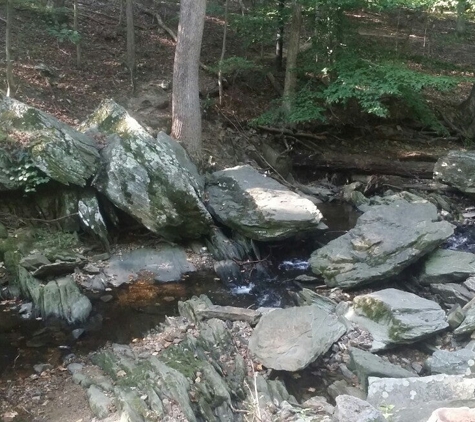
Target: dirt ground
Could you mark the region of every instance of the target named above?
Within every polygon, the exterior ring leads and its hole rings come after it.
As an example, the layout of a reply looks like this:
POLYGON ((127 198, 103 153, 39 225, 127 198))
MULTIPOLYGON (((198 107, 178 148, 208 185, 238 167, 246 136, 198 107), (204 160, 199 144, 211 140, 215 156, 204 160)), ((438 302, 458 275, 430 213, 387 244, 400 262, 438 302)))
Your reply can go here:
MULTIPOLYGON (((16 10, 13 42, 14 54, 15 98, 48 112, 71 125, 78 125, 104 98, 113 98, 123 105, 132 93, 125 57, 126 42, 123 22, 118 26, 118 2, 98 2, 87 0, 81 3, 80 31, 83 35, 82 62, 80 69, 75 66, 75 46, 67 41, 61 42, 47 31, 48 25, 27 9, 16 10), (43 64, 54 71, 54 77, 45 76, 38 66, 43 64)), ((362 42, 385 44, 396 52, 406 49, 419 58, 452 65, 451 71, 432 68, 432 72, 457 74, 472 78, 475 65, 475 26, 469 25, 468 35, 462 41, 453 37, 455 22, 450 16, 441 19, 408 12, 386 15, 362 11, 348 16, 357 26, 362 42)), ((317 144, 318 150, 345 151, 386 158, 401 158, 420 155, 438 157, 450 149, 466 147, 453 136, 446 138, 426 132, 409 121, 346 118, 349 111, 335 109, 329 124, 302 127, 305 132, 321 136, 317 144)), ((238 79, 225 90, 222 106, 218 104, 214 95, 204 100, 204 150, 212 168, 222 168, 248 160, 246 153, 259 138, 271 139, 274 135, 249 128, 246 122, 262 113, 277 96, 270 82, 262 75, 250 75, 238 79)), ((8 377, 0 377, 0 417, 2 421, 93 422, 84 389, 72 383, 70 373, 63 366, 57 366, 40 374, 8 372, 8 377)), ((138 86, 158 79, 171 81, 174 50, 174 42, 151 16, 145 13, 138 13, 136 18, 137 32, 138 86)), ((207 17, 202 58, 205 65, 213 65, 218 61, 221 49, 223 21, 216 17, 207 17)), ((467 97, 472 83, 468 80, 449 93, 426 92, 429 99, 442 113, 450 113, 467 97)), ((230 30, 228 42, 228 55, 259 56, 259 50, 244 51, 242 40, 230 30)), ((160 13, 172 28, 176 28, 176 8, 161 5, 160 13)), ((420 62, 408 60, 408 65, 418 68, 420 62)), ((262 62, 272 62, 270 53, 262 62)), ((276 74, 277 79, 283 82, 283 74, 276 74)), ((4 80, 4 73, 1 69, 0 80, 4 80)), ((280 138, 275 136, 274 142, 280 142, 280 138)))

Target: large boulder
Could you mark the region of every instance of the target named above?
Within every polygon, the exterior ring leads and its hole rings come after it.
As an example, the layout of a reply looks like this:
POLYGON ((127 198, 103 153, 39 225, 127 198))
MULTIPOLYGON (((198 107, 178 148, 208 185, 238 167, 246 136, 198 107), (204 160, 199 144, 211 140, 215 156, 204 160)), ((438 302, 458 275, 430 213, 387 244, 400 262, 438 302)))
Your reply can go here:
POLYGON ((66 185, 73 184, 81 186, 85 186, 88 180, 94 176, 98 169, 100 161, 95 142, 91 137, 79 132, 48 114, 13 99, 6 97, 0 103, 0 121, 3 131, 14 140, 18 138, 23 142, 27 142, 27 149, 34 165, 52 179, 66 185))
POLYGON ((107 137, 107 144, 101 152, 103 164, 94 182, 94 186, 116 206, 134 217, 150 230, 172 240, 187 238, 198 238, 209 232, 212 219, 200 199, 203 191, 203 182, 198 174, 197 169, 189 159, 184 149, 176 142, 162 132, 155 139, 127 113, 125 109, 111 100, 107 100, 102 103, 82 126, 82 131, 107 137))
POLYGON ((439 159, 434 166, 434 178, 455 187, 465 193, 471 194, 475 193, 475 178, 474 174, 475 168, 475 152, 465 151, 450 151, 448 155, 439 159))
POLYGON ((424 284, 457 282, 466 280, 469 276, 475 273, 475 255, 472 253, 453 250, 439 249, 429 255, 427 259, 424 263, 422 271, 419 277, 419 281, 424 284))
POLYGON ((350 288, 394 276, 424 255, 432 251, 453 233, 454 227, 446 221, 437 222, 437 210, 434 205, 427 203, 412 203, 402 200, 398 200, 388 205, 373 206, 359 218, 355 227, 344 235, 332 241, 322 248, 313 252, 309 262, 314 273, 323 275, 326 284, 332 287, 350 288))
POLYGON ((373 338, 372 351, 387 349, 396 345, 413 343, 448 328, 445 312, 436 302, 422 298, 414 294, 391 288, 372 293, 355 297, 352 309, 346 314, 347 318, 369 331, 373 338))
POLYGON ((249 347, 251 351, 266 367, 277 370, 296 371, 303 369, 327 351, 346 331, 345 327, 336 316, 325 311, 315 305, 296 307, 275 310, 262 316, 249 341, 249 347))
POLYGON ((285 239, 300 233, 304 233, 318 228, 322 215, 311 201, 298 195, 270 177, 266 177, 250 166, 246 165, 236 167, 213 173, 207 183, 208 208, 215 218, 227 226, 252 239, 263 241, 269 241, 285 239))

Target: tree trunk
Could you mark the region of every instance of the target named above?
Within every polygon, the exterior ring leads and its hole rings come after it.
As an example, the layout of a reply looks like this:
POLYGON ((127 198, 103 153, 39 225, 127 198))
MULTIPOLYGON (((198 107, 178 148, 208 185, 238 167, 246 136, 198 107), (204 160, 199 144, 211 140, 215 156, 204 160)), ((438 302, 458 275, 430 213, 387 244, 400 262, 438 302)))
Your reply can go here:
POLYGON ((173 76, 172 111, 172 136, 183 144, 196 164, 200 166, 202 149, 201 142, 201 117, 199 95, 199 63, 206 8, 206 0, 181 0, 180 15, 177 43, 175 53, 173 76))
POLYGON ((299 45, 301 24, 301 6, 297 0, 293 0, 292 9, 292 17, 288 47, 286 69, 284 90, 283 103, 283 109, 286 114, 290 113, 295 95, 297 83, 297 58, 299 49, 299 45))
POLYGON ((223 34, 222 49, 219 64, 218 78, 219 98, 219 104, 222 105, 223 95, 223 82, 222 71, 223 63, 226 51, 227 32, 228 20, 228 12, 229 0, 225 0, 225 6, 224 29, 223 34))
POLYGON ((284 18, 285 0, 279 0, 278 7, 278 28, 276 38, 276 49, 275 58, 276 70, 280 71, 283 67, 283 48, 284 26, 284 18))
POLYGON ((466 0, 458 0, 457 3, 457 14, 456 31, 458 36, 462 36, 465 34, 466 30, 466 20, 465 15, 467 4, 466 0))
POLYGON ((459 106, 459 110, 456 123, 462 128, 463 136, 469 139, 475 139, 475 84, 474 84, 468 98, 459 106))
MULTIPOLYGON (((73 22, 73 28, 76 33, 79 33, 78 28, 78 13, 79 15, 78 6, 78 0, 74 0, 73 7, 74 16, 73 17, 74 21, 73 22)), ((79 68, 81 64, 81 52, 80 39, 76 44, 76 66, 79 68)))
POLYGON ((133 6, 133 0, 126 0, 126 14, 127 36, 127 64, 129 69, 132 87, 135 88, 135 70, 136 66, 135 55, 135 34, 134 29, 133 6))
POLYGON ((11 49, 11 40, 12 18, 12 0, 7 0, 6 7, 6 33, 5 38, 6 60, 6 73, 7 91, 6 95, 11 97, 11 92, 13 89, 13 74, 12 70, 11 49))

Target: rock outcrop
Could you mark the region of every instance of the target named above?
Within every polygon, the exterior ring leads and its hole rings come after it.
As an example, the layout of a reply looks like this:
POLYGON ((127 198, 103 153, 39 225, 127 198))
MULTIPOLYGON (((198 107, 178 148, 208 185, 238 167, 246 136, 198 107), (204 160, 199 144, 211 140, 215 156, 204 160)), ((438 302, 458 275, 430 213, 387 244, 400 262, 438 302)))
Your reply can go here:
POLYGON ((474 174, 475 164, 475 153, 468 151, 450 151, 448 155, 439 159, 434 166, 434 178, 454 187, 465 193, 471 194, 475 194, 475 178, 474 174))

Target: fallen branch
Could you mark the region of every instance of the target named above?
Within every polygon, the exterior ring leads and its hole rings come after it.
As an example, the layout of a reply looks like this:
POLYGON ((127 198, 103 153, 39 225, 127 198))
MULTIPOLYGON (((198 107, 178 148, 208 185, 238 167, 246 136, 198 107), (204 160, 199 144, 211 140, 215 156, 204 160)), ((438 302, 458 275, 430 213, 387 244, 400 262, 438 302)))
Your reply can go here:
POLYGON ((324 140, 328 138, 324 135, 317 135, 301 132, 294 132, 290 130, 281 128, 277 128, 264 126, 258 126, 257 128, 264 131, 271 133, 274 133, 283 135, 287 135, 295 137, 305 138, 319 140, 324 140))
POLYGON ((272 85, 275 91, 281 96, 283 95, 283 89, 282 87, 271 72, 268 72, 266 75, 267 79, 268 78, 272 85))

